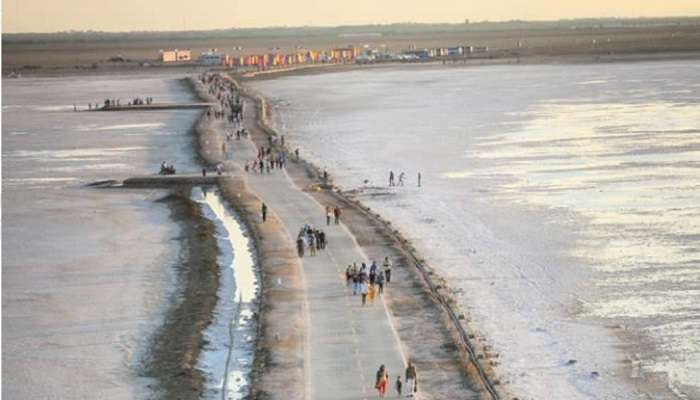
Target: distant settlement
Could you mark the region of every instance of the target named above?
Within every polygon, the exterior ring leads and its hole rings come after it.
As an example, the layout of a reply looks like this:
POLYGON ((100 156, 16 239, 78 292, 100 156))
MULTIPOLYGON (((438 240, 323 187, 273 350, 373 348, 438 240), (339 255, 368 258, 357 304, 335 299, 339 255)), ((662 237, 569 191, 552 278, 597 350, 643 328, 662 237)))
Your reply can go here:
POLYGON ((201 53, 197 61, 193 61, 191 50, 161 50, 160 55, 160 61, 164 63, 197 63, 201 65, 251 69, 260 70, 301 65, 324 64, 339 64, 350 63, 367 64, 380 62, 401 61, 405 62, 418 61, 443 60, 465 58, 474 55, 486 55, 489 50, 487 46, 481 46, 459 45, 460 46, 418 49, 413 47, 397 53, 378 49, 371 49, 366 46, 362 48, 351 46, 336 48, 329 50, 315 50, 305 49, 290 53, 284 53, 273 51, 261 54, 235 55, 225 54, 213 49, 201 53))

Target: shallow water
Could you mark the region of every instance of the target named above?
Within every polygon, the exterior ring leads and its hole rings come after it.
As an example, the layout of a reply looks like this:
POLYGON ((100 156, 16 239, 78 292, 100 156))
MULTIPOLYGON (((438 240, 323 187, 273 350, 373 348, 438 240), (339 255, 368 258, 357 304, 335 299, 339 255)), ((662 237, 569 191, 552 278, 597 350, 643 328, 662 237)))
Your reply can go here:
POLYGON ((3 347, 2 396, 9 399, 46 398, 149 398, 148 379, 138 378, 138 366, 149 336, 160 320, 165 299, 175 281, 169 270, 178 255, 178 227, 170 220, 168 208, 155 201, 166 193, 155 190, 100 190, 84 188, 84 184, 102 179, 121 179, 131 175, 155 172, 164 159, 184 170, 195 168, 189 131, 197 115, 197 111, 175 112, 75 113, 73 103, 83 107, 107 97, 126 99, 135 96, 152 96, 158 101, 187 101, 192 99, 175 76, 130 75, 51 78, 24 78, 3 81, 2 170, 2 258, 3 347))
POLYGON ((198 363, 198 368, 206 372, 207 380, 205 398, 234 400, 246 398, 250 392, 250 374, 252 370, 255 352, 256 325, 254 316, 258 309, 259 287, 257 270, 253 254, 253 245, 247 233, 218 191, 200 188, 193 190, 192 198, 202 205, 205 216, 215 223, 220 254, 218 261, 222 270, 218 301, 215 313, 215 320, 205 333, 208 343, 198 363))
POLYGON ((252 83, 273 102, 275 125, 304 156, 329 170, 344 189, 386 185, 389 171, 405 172, 405 186, 390 189, 393 196, 365 196, 363 200, 398 226, 459 293, 459 302, 500 356, 498 370, 510 391, 521 398, 630 399, 649 393, 654 398, 673 398, 666 387, 680 397, 700 399, 700 268, 700 73, 700 61, 674 61, 588 65, 498 66, 468 68, 414 67, 290 77, 252 83), (422 187, 417 187, 417 172, 422 174, 422 187))

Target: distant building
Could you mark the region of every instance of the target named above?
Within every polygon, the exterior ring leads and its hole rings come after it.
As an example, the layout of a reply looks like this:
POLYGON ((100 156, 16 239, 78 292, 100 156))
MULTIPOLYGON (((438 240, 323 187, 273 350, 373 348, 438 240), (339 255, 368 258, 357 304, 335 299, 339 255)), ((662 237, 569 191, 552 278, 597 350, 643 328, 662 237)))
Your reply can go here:
POLYGON ((202 65, 213 66, 217 65, 221 65, 224 59, 222 55, 213 51, 209 51, 201 54, 199 60, 202 65))
POLYGON ((353 61, 360 53, 360 49, 353 47, 348 47, 344 48, 335 48, 330 51, 330 58, 335 62, 344 62, 353 61))
POLYGON ((168 62, 174 62, 191 61, 191 50, 181 50, 175 49, 173 50, 169 50, 161 51, 161 61, 165 63, 168 62))
POLYGON ((410 56, 412 58, 423 60, 431 57, 431 53, 429 49, 424 49, 422 50, 412 50, 406 51, 402 54, 410 56))

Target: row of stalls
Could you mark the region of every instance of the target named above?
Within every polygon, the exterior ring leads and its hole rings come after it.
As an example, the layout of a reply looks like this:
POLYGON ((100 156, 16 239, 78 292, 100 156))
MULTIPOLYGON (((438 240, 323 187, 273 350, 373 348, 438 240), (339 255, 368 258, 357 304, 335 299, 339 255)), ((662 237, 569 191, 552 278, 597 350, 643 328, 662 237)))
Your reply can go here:
POLYGON ((277 67, 307 64, 334 63, 352 63, 359 54, 359 48, 347 47, 345 48, 338 48, 326 51, 306 50, 299 51, 289 54, 276 53, 254 54, 238 56, 234 55, 222 54, 212 51, 204 53, 200 56, 200 63, 204 65, 215 66, 219 65, 229 67, 256 67, 262 70, 273 67, 277 67))

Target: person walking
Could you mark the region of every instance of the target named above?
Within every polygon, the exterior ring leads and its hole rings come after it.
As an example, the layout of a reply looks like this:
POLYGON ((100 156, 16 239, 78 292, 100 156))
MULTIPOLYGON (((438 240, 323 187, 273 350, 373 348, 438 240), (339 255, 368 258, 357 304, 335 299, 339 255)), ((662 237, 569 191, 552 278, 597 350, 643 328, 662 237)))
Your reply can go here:
POLYGON ((261 209, 262 215, 262 221, 265 222, 266 222, 266 220, 268 208, 266 204, 263 201, 261 209))
POLYGON ((385 276, 385 282, 386 284, 390 283, 391 279, 392 264, 388 257, 385 257, 385 259, 383 263, 384 272, 385 276))
POLYGON ((352 276, 352 278, 353 296, 357 294, 360 290, 360 276, 355 267, 353 265, 353 269, 351 270, 352 276))
POLYGON ((398 181, 398 186, 404 186, 404 176, 405 176, 404 172, 402 172, 399 174, 398 181))
POLYGON ((402 391, 402 383, 400 375, 400 373, 397 377, 395 385, 395 388, 397 392, 397 396, 400 397, 401 397, 402 391))
POLYGON ((335 225, 338 225, 340 221, 341 211, 340 207, 336 206, 334 209, 335 225))
POLYGON ((322 230, 319 231, 320 248, 323 250, 325 250, 326 246, 326 236, 324 231, 322 230))
POLYGON ((326 206, 326 218, 327 226, 329 226, 331 222, 331 219, 333 215, 333 213, 330 206, 326 206))
POLYGON ((360 289, 362 300, 362 306, 366 305, 367 298, 369 289, 369 286, 367 280, 361 277, 360 278, 361 282, 360 285, 360 289))
POLYGON ((375 387, 378 391, 379 397, 381 398, 385 398, 388 384, 389 376, 384 365, 381 365, 376 374, 375 387))
POLYGON ((421 187, 421 182, 422 176, 420 172, 418 172, 417 175, 417 186, 420 187, 421 187))
POLYGON ((378 294, 381 295, 383 294, 384 287, 385 281, 385 277, 384 272, 380 271, 378 275, 377 276, 376 280, 378 288, 378 294))
POLYGON ((370 285, 374 285, 376 281, 376 279, 378 268, 375 261, 373 261, 370 267, 369 274, 369 281, 370 285))
POLYGON ((316 247, 315 238, 313 232, 309 234, 308 233, 307 238, 309 251, 309 255, 311 256, 315 256, 316 254, 316 247))
POLYGON ((408 397, 414 397, 414 393, 417 392, 417 373, 415 365, 409 361, 407 367, 405 371, 405 375, 406 391, 408 397))
POLYGON ((374 300, 375 299, 377 294, 377 290, 376 285, 372 284, 371 283, 368 287, 368 292, 367 297, 371 304, 373 304, 374 300))
POLYGON ((304 240, 302 235, 299 235, 296 242, 298 255, 301 258, 303 258, 304 254, 304 247, 305 245, 304 240))

